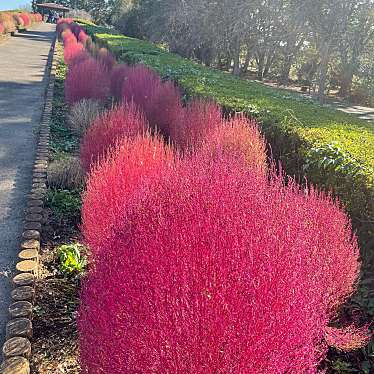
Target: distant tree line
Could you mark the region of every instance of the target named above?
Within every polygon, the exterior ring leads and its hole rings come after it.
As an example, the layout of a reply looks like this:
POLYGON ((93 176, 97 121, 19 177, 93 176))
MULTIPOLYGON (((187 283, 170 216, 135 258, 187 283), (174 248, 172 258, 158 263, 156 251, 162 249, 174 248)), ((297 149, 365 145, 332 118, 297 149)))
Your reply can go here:
MULTIPOLYGON (((359 102, 372 100, 374 106, 374 0, 181 0, 56 0, 56 2, 72 8, 85 10, 90 13, 95 21, 101 24, 113 24, 125 34, 167 44, 171 51, 186 57, 195 59, 206 65, 229 71, 236 75, 256 74, 258 80, 273 79, 285 85, 291 80, 310 86, 313 82, 318 89, 319 100, 323 102, 326 92, 331 88, 338 89, 340 97, 357 99, 359 102)), ((34 5, 42 0, 34 0, 34 5)))
POLYGON ((374 58, 374 0, 213 0, 124 0, 116 2, 117 8, 112 19, 123 32, 132 36, 148 38, 156 42, 167 43, 171 51, 190 58, 194 58, 207 65, 231 71, 236 75, 246 74, 249 69, 256 70, 257 79, 272 78, 283 84, 288 84, 290 76, 305 82, 316 81, 320 100, 323 101, 328 87, 337 87, 342 97, 349 97, 352 93, 353 86, 367 89, 368 93, 373 88, 374 58))

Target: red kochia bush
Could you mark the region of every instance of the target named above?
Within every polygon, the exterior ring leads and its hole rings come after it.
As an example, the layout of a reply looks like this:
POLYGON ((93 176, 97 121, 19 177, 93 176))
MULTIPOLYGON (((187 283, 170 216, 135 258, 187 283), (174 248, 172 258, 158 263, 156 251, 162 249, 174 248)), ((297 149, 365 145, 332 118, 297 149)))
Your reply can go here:
POLYGON ((170 139, 179 149, 184 150, 188 148, 197 148, 203 142, 210 132, 222 124, 222 117, 221 108, 215 103, 197 99, 190 101, 187 105, 180 113, 180 117, 175 121, 171 122, 170 131, 170 139))
POLYGON ((78 37, 78 41, 82 43, 83 44, 85 44, 87 41, 89 37, 85 32, 86 31, 82 30, 79 33, 78 37))
POLYGON ((0 34, 1 34, 5 33, 5 29, 2 23, 0 23, 0 34))
POLYGON ((61 33, 64 45, 65 48, 71 44, 76 44, 77 42, 77 40, 73 33, 69 30, 71 29, 67 29, 61 33))
MULTIPOLYGON (((192 160, 185 159, 173 172, 162 172, 163 177, 137 185, 131 196, 126 194, 127 205, 121 210, 123 199, 118 178, 126 185, 128 169, 134 172, 134 164, 129 167, 126 157, 122 162, 109 161, 91 177, 88 196, 84 204, 86 216, 90 210, 90 220, 84 227, 84 233, 91 227, 90 238, 95 242, 95 226, 99 225, 100 237, 106 239, 99 244, 99 256, 95 256, 89 275, 83 286, 79 319, 81 365, 84 373, 269 373, 316 373, 318 365, 326 352, 325 336, 328 323, 339 305, 352 293, 359 269, 357 242, 352 236, 349 219, 330 199, 311 190, 306 194, 291 181, 285 186, 280 178, 274 175, 270 181, 251 171, 242 160, 222 153, 213 159, 201 153, 192 160), (110 230, 101 231, 107 220, 111 222, 110 230)), ((144 163, 136 163, 135 168, 144 169, 144 163)))
POLYGON ((137 65, 130 68, 127 74, 127 77, 124 81, 122 89, 122 97, 125 102, 129 102, 133 101, 137 105, 146 113, 148 113, 150 108, 150 101, 152 97, 153 99, 154 92, 159 85, 161 81, 159 76, 152 70, 142 65, 137 65))
POLYGON ((141 65, 137 65, 129 70, 123 84, 122 92, 124 101, 129 101, 133 100, 144 111, 151 126, 156 127, 162 131, 165 135, 169 135, 170 129, 173 123, 179 119, 182 108, 181 100, 179 91, 172 82, 162 82, 159 76, 153 71, 141 65))
POLYGON ((31 25, 31 21, 29 15, 26 13, 20 13, 19 15, 20 17, 23 21, 25 27, 27 27, 31 25))
POLYGON ((111 72, 111 93, 114 98, 119 101, 122 97, 122 88, 124 84, 125 78, 126 80, 128 74, 131 69, 128 65, 124 64, 119 64, 115 66, 114 66, 111 72))
POLYGON ((137 108, 133 103, 128 104, 123 104, 110 110, 99 116, 89 128, 82 140, 80 151, 81 164, 85 171, 89 171, 91 165, 94 164, 105 155, 109 148, 114 146, 121 138, 126 137, 133 138, 140 134, 144 133, 148 127, 143 114, 137 108))
POLYGON ((164 134, 168 136, 170 135, 170 129, 181 117, 180 113, 183 111, 181 100, 181 94, 178 88, 170 80, 165 82, 159 82, 154 88, 150 96, 149 105, 145 110, 149 122, 153 127, 157 127, 164 134))
POLYGON ((173 163, 174 156, 170 147, 166 145, 162 139, 145 134, 132 138, 125 137, 120 140, 116 147, 110 149, 105 159, 98 165, 93 165, 87 183, 87 189, 84 196, 84 203, 82 209, 82 229, 93 257, 97 257, 102 249, 107 238, 111 236, 111 231, 119 226, 122 220, 122 213, 131 202, 132 197, 142 193, 142 181, 160 178, 164 170, 170 168, 173 163), (98 214, 101 216, 98 221, 98 214))
POLYGON ((116 60, 112 54, 105 48, 100 48, 97 52, 96 57, 99 62, 105 66, 108 71, 111 71, 116 62, 116 60))
MULTIPOLYGON (((189 122, 193 126, 187 128, 193 128, 192 136, 186 136, 194 141, 191 143, 198 147, 201 145, 202 149, 213 157, 218 153, 227 153, 243 159, 247 165, 253 169, 258 171, 263 174, 267 171, 266 141, 260 133, 257 122, 242 115, 235 115, 229 119, 222 119, 218 126, 214 126, 215 122, 207 129, 202 126, 202 132, 198 132, 199 128, 195 128, 195 123, 201 123, 197 117, 193 118, 193 111, 189 116, 189 122)), ((217 121, 217 112, 215 121, 217 121)))
POLYGON ((104 101, 109 93, 109 78, 107 70, 98 62, 94 59, 90 58, 82 61, 82 62, 71 65, 68 70, 65 82, 65 98, 67 103, 71 105, 83 99, 93 99, 99 101, 104 101))
POLYGON ((68 43, 64 48, 64 60, 65 64, 69 65, 74 61, 82 61, 82 59, 86 59, 87 55, 85 52, 85 48, 84 48, 83 44, 76 42, 72 43, 68 43))

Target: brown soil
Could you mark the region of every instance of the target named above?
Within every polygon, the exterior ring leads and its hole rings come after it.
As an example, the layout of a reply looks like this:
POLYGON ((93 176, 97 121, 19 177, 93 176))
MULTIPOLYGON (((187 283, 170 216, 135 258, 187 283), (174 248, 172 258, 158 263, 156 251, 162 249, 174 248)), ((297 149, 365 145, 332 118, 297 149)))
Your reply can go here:
POLYGON ((67 231, 52 217, 43 233, 43 243, 41 253, 41 274, 36 286, 36 299, 33 323, 34 329, 31 369, 33 373, 46 374, 60 374, 65 373, 74 374, 80 372, 78 361, 78 336, 76 326, 77 309, 79 304, 79 279, 63 277, 59 272, 56 257, 56 247, 61 244, 77 241, 79 237, 77 232, 67 231))

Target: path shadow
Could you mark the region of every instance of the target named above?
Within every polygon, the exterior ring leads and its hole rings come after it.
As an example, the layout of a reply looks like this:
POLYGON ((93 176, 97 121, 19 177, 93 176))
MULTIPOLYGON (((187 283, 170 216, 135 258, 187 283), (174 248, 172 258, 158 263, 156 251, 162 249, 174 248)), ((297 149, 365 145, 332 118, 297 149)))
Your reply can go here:
POLYGON ((44 31, 22 30, 17 33, 14 37, 21 38, 23 38, 38 41, 49 41, 54 33, 54 31, 44 31))

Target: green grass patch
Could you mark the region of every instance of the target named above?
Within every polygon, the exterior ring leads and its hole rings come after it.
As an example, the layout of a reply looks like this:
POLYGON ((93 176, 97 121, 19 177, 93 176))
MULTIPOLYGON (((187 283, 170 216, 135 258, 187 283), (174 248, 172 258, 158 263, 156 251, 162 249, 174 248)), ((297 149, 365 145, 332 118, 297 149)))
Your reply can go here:
POLYGON ((79 149, 79 145, 80 139, 66 126, 67 120, 68 108, 65 103, 64 90, 64 83, 66 76, 67 67, 63 61, 63 51, 62 46, 58 43, 57 47, 58 53, 58 63, 56 69, 56 77, 53 102, 52 117, 50 127, 51 125, 51 143, 52 159, 55 160, 61 159, 75 152, 79 149))
POLYGON ((59 220, 63 222, 70 223, 78 224, 80 220, 80 213, 82 202, 81 198, 82 190, 70 190, 52 189, 48 189, 46 205, 51 209, 59 220))

